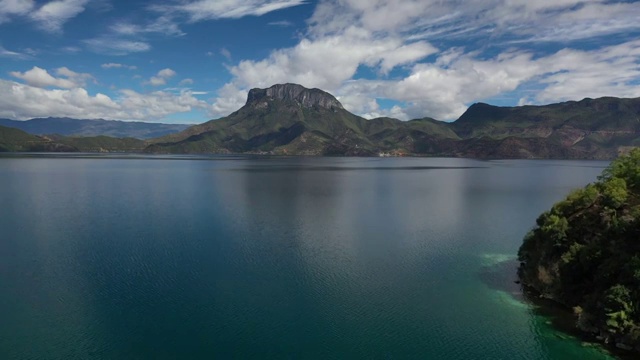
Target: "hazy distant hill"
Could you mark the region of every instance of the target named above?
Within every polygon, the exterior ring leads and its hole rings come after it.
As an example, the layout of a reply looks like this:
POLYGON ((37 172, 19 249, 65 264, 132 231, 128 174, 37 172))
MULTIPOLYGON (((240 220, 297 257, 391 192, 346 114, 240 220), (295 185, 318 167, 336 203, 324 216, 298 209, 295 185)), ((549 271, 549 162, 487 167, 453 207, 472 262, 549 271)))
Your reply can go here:
POLYGON ((39 118, 23 121, 19 121, 4 119, 0 119, 0 125, 4 126, 17 128, 35 135, 58 134, 68 136, 106 136, 122 138, 127 137, 142 139, 146 139, 163 136, 181 131, 189 127, 189 125, 179 124, 169 124, 138 122, 130 122, 110 120, 72 119, 68 118, 39 118))
POLYGON ((380 153, 487 158, 584 158, 607 159, 615 157, 625 147, 640 145, 640 99, 599 98, 540 106, 500 107, 480 103, 472 105, 456 122, 448 123, 426 118, 404 122, 390 118, 367 120, 346 111, 335 97, 319 89, 307 89, 297 84, 283 84, 264 89, 254 89, 250 91, 246 105, 227 117, 191 127, 179 133, 151 140, 152 145, 145 151, 163 153, 261 153, 311 155, 374 155, 380 153))

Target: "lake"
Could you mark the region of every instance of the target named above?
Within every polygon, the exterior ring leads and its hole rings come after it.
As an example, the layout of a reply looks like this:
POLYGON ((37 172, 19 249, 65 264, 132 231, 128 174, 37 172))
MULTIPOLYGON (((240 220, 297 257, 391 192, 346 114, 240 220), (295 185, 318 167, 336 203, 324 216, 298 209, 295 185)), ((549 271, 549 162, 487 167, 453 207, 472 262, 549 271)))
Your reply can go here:
POLYGON ((285 158, 106 155, 13 155, 0 156, 0 358, 5 359, 178 359, 274 358, 283 359, 409 359, 612 359, 607 354, 553 328, 547 318, 520 297, 515 281, 515 253, 538 215, 572 190, 595 180, 607 163, 598 161, 505 160, 501 161, 431 158, 285 158))

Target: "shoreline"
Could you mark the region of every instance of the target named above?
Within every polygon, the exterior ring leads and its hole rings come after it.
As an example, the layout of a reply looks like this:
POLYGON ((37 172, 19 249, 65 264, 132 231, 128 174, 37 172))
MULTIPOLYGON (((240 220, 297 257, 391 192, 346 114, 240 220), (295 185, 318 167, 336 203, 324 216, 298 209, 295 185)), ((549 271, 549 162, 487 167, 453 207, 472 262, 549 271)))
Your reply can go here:
POLYGON ((522 282, 520 284, 524 301, 533 305, 539 314, 548 318, 554 328, 573 336, 588 344, 598 345, 611 354, 622 360, 630 360, 637 359, 640 354, 640 349, 629 346, 620 342, 608 330, 599 328, 593 325, 581 324, 581 318, 574 313, 573 309, 551 298, 545 296, 533 287, 522 282))

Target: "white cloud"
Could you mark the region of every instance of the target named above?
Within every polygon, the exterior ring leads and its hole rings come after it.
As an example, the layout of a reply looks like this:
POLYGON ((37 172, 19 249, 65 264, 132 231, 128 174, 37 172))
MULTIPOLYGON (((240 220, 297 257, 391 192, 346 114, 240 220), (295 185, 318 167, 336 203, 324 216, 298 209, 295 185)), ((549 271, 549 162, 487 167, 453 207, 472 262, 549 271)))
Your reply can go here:
POLYGON ((386 72, 397 65, 408 63, 435 53, 437 50, 429 44, 422 42, 404 45, 401 38, 389 37, 382 39, 373 38, 368 32, 353 28, 349 28, 343 34, 325 37, 315 40, 303 39, 296 47, 274 51, 268 58, 260 61, 244 60, 229 70, 235 77, 234 84, 240 87, 266 87, 275 83, 288 82, 298 83, 308 87, 317 87, 329 90, 335 90, 345 81, 353 77, 360 65, 379 66, 386 72))
POLYGON ((61 51, 68 53, 69 53, 73 54, 81 52, 81 50, 79 47, 73 46, 68 46, 61 48, 61 51))
POLYGON ((225 116, 232 112, 237 110, 244 105, 247 97, 247 90, 243 89, 238 89, 235 85, 228 83, 218 90, 217 94, 218 96, 210 107, 209 112, 212 117, 218 117, 225 116))
MULTIPOLYGON (((640 88, 636 85, 640 78, 640 40, 593 51, 563 50, 545 57, 536 58, 529 52, 507 52, 490 59, 478 59, 476 53, 465 53, 457 49, 439 54, 434 63, 421 63, 414 65, 408 76, 397 80, 350 80, 354 74, 343 74, 342 79, 334 83, 332 92, 338 96, 348 110, 370 117, 381 116, 392 116, 405 119, 429 116, 445 120, 454 119, 461 115, 470 103, 515 91, 523 84, 536 83, 544 88, 528 102, 541 103, 588 97, 611 96, 633 97, 640 96, 640 88), (392 99, 409 105, 405 108, 395 107, 388 110, 381 110, 375 98, 392 99)), ((234 110, 243 104, 247 89, 254 83, 261 87, 270 86, 261 82, 257 75, 262 71, 265 78, 274 79, 270 74, 276 75, 277 82, 295 81, 297 74, 288 72, 286 67, 280 65, 294 61, 289 53, 278 61, 269 64, 275 68, 270 68, 262 62, 250 63, 236 71, 232 70, 236 78, 222 89, 214 105, 214 110, 224 114, 234 110)), ((326 68, 337 67, 339 63, 333 62, 319 68, 308 67, 309 72, 322 71, 326 68)), ((297 63, 302 67, 311 63, 297 63)), ((320 82, 327 80, 318 78, 320 82)))
POLYGON ((164 78, 170 78, 176 75, 176 72, 173 70, 169 68, 165 68, 165 69, 159 71, 157 75, 158 76, 164 78))
POLYGON ((64 117, 97 119, 101 118, 121 120, 140 120, 153 121, 178 112, 187 112, 197 109, 206 109, 207 105, 204 101, 198 100, 191 92, 186 90, 176 94, 161 91, 143 94, 130 90, 120 90, 118 98, 114 99, 104 94, 90 95, 84 88, 64 89, 45 89, 28 85, 0 79, 0 91, 3 95, 0 99, 0 117, 14 119, 28 119, 36 117, 64 117))
POLYGON ((228 49, 224 48, 223 47, 220 51, 221 55, 223 55, 227 60, 231 61, 232 57, 230 51, 228 49))
MULTIPOLYGON (((9 73, 12 76, 24 80, 29 85, 37 87, 44 87, 73 88, 78 87, 79 84, 70 79, 56 78, 50 74, 49 74, 47 70, 34 66, 32 69, 23 73, 14 71, 9 73)), ((66 68, 62 68, 58 70, 64 69, 59 75, 65 76, 66 71, 64 70, 71 71, 66 68)))
POLYGON ((175 71, 169 68, 165 68, 167 69, 160 70, 157 74, 156 76, 151 77, 147 83, 154 86, 158 86, 165 85, 168 79, 172 78, 176 75, 175 71))
POLYGON ((586 97, 595 98, 605 96, 634 97, 640 97, 640 41, 634 41, 593 51, 564 50, 551 57, 546 66, 554 71, 549 73, 539 81, 544 87, 542 91, 536 93, 535 98, 536 103, 562 100, 579 99, 586 97))
POLYGON ((90 96, 84 89, 78 88, 70 90, 63 90, 57 89, 49 90, 4 80, 0 80, 0 91, 3 95, 0 99, 0 117, 15 119, 27 119, 35 117, 45 117, 49 116, 99 118, 108 113, 118 109, 118 105, 105 95, 101 94, 90 96))
POLYGON ((131 53, 144 52, 151 50, 151 45, 146 42, 109 37, 99 37, 97 38, 90 39, 82 41, 92 50, 97 53, 112 55, 126 55, 131 53))
POLYGON ((29 59, 31 56, 28 54, 21 53, 9 50, 0 45, 0 57, 17 59, 21 59, 21 60, 25 59, 29 59))
POLYGON ((190 85, 194 84, 194 80, 189 78, 188 78, 181 80, 179 83, 180 86, 190 85))
POLYGON ((296 47, 274 51, 267 59, 259 61, 244 60, 229 69, 234 76, 234 80, 223 88, 221 94, 233 95, 235 99, 227 99, 222 95, 216 100, 214 108, 224 114, 236 110, 235 106, 241 103, 241 98, 245 98, 247 90, 254 87, 267 87, 276 83, 293 82, 309 87, 316 87, 335 92, 346 81, 354 76, 359 66, 366 65, 379 68, 383 72, 387 72, 397 66, 408 64, 437 52, 434 47, 425 42, 419 42, 404 44, 402 38, 389 36, 383 39, 373 38, 369 32, 355 28, 349 28, 343 34, 324 37, 315 40, 303 39, 296 47))
MULTIPOLYGON (((521 42, 566 42, 574 40, 586 39, 601 36, 640 30, 640 24, 637 20, 640 16, 640 8, 637 3, 620 3, 600 1, 575 1, 581 4, 577 10, 566 6, 563 11, 558 11, 554 13, 544 12, 538 12, 533 23, 538 29, 527 29, 523 25, 517 28, 515 33, 522 36, 521 42)), ((528 7, 534 6, 535 2, 529 2, 528 7)), ((551 5, 554 1, 546 1, 551 5)), ((572 1, 567 1, 570 5, 572 1)))
POLYGON ((27 14, 33 9, 34 5, 34 0, 0 0, 0 24, 10 21, 12 16, 22 16, 27 14))
POLYGON ((308 3, 306 0, 197 0, 195 1, 188 1, 175 5, 158 5, 151 7, 157 11, 165 13, 173 13, 177 12, 186 14, 191 22, 194 22, 224 18, 239 18, 247 16, 260 16, 275 11, 308 3))
POLYGON ((447 120, 454 119, 461 115, 470 103, 502 94, 510 94, 526 83, 542 89, 530 97, 513 100, 521 104, 546 103, 588 97, 594 98, 603 96, 640 97, 640 88, 636 85, 640 79, 640 40, 589 51, 566 49, 544 57, 534 58, 533 54, 526 52, 504 53, 489 59, 478 59, 473 55, 454 50, 443 54, 433 63, 415 65, 408 76, 400 80, 356 80, 346 82, 336 93, 344 94, 345 108, 363 114, 390 115, 389 110, 381 110, 366 101, 377 98, 391 99, 410 104, 400 112, 396 109, 391 109, 395 116, 404 119, 430 116, 447 120))
POLYGON ((592 50, 567 49, 544 55, 518 46, 522 42, 564 42, 640 30, 640 7, 635 3, 616 3, 608 1, 546 0, 535 2, 520 0, 492 0, 462 3, 458 1, 423 0, 327 0, 319 3, 311 19, 307 33, 295 47, 275 50, 266 58, 259 60, 242 60, 228 69, 234 78, 219 90, 211 111, 217 115, 225 115, 243 105, 248 89, 289 82, 325 89, 337 95, 347 109, 370 117, 383 115, 407 118, 430 116, 442 119, 455 119, 473 102, 500 96, 513 98, 515 104, 522 96, 522 87, 537 89, 521 101, 538 103, 607 95, 616 96, 639 96, 640 83, 638 44, 631 41, 605 47, 594 41, 592 50), (451 48, 440 51, 429 43, 429 39, 438 39, 439 44, 448 39, 465 40, 470 48, 451 48), (365 66, 379 74, 375 80, 358 78, 358 69, 365 66), (382 109, 376 99, 391 99, 400 104, 389 109, 382 109), (482 52, 491 49, 492 56, 482 52), (391 72, 401 67, 401 72, 391 72))
POLYGON ((29 14, 29 17, 34 21, 38 23, 43 30, 54 32, 60 32, 64 24, 69 20, 84 11, 89 0, 55 0, 47 3, 29 14))
POLYGON ((179 27, 172 17, 168 16, 160 16, 160 17, 144 25, 140 25, 127 22, 120 22, 116 23, 110 27, 111 31, 115 34, 129 36, 144 34, 157 33, 173 36, 183 36, 185 34, 179 27))
POLYGON ((111 69, 115 68, 117 69, 122 68, 131 70, 135 70, 138 68, 135 66, 128 65, 117 63, 106 63, 101 65, 101 67, 104 69, 111 69))
POLYGON ((39 50, 31 48, 27 48, 23 49, 24 53, 29 55, 31 56, 35 56, 39 54, 40 52, 39 50))
POLYGON ((283 20, 279 21, 269 22, 268 25, 272 26, 285 27, 289 27, 294 26, 293 22, 285 20, 283 20))
POLYGON ((154 76, 153 78, 152 76, 148 82, 148 83, 153 86, 158 86, 165 85, 166 83, 166 79, 160 77, 156 77, 154 76))
POLYGON ((640 15, 640 8, 636 2, 621 2, 598 0, 546 0, 538 1, 516 0, 489 0, 469 2, 432 0, 328 0, 320 3, 310 21, 311 25, 310 32, 318 36, 338 32, 349 26, 357 26, 376 33, 385 32, 403 33, 412 40, 457 38, 481 40, 482 44, 493 45, 503 37, 512 41, 549 41, 562 42, 622 32, 636 31, 640 30, 640 23, 636 20, 640 15))
POLYGON ((71 70, 66 67, 62 67, 55 70, 57 75, 65 77, 74 83, 77 87, 84 86, 86 82, 91 80, 95 81, 94 77, 90 74, 86 73, 78 73, 71 70))
POLYGON ((158 91, 147 94, 141 94, 131 90, 121 90, 122 97, 119 101, 124 111, 133 119, 157 119, 175 113, 192 111, 194 109, 203 109, 207 108, 206 102, 195 98, 193 93, 187 90, 183 91, 176 95, 169 92, 158 91))

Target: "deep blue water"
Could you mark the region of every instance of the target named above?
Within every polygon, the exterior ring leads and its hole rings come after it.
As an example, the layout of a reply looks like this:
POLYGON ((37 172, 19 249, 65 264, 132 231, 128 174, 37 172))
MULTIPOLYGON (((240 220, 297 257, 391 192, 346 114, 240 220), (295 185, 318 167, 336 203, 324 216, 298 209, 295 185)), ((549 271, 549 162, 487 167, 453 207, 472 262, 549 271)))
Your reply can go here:
POLYGON ((533 306, 521 301, 513 284, 516 274, 488 270, 513 259, 524 235, 534 224, 537 216, 573 189, 595 180, 607 163, 590 161, 477 161, 464 159, 172 157, 102 156, 4 156, 0 158, 0 359, 177 359, 274 358, 283 359, 329 358, 398 359, 610 359, 606 354, 552 328, 533 306))

